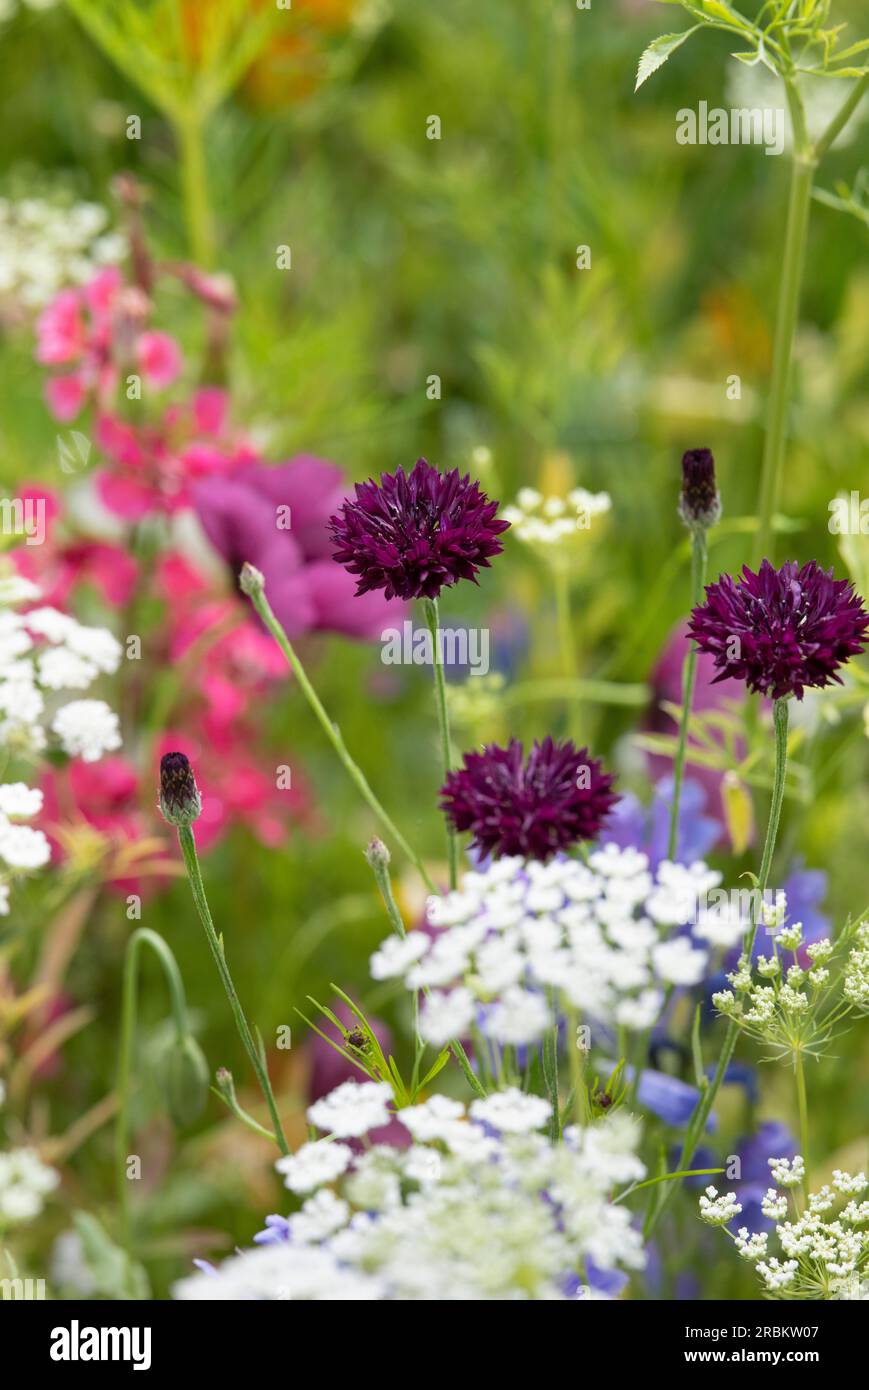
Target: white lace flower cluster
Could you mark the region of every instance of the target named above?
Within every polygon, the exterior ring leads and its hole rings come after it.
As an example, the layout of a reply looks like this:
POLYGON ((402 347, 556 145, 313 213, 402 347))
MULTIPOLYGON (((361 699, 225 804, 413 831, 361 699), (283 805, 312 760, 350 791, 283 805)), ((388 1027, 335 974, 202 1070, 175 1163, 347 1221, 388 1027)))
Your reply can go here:
POLYGON ((59 1185, 60 1176, 56 1170, 43 1163, 35 1151, 28 1148, 21 1148, 0 1153, 0 1234, 6 1227, 24 1223, 35 1219, 43 1209, 45 1197, 59 1185))
MULTIPOLYGON (((68 615, 48 606, 21 613, 12 605, 37 600, 40 592, 28 581, 17 576, 0 577, 0 751, 32 760, 44 751, 51 733, 65 753, 93 762, 121 745, 118 717, 102 699, 57 700, 59 692, 85 690, 101 675, 117 671, 123 649, 107 629, 84 626, 68 615)), ((14 873, 31 872, 45 865, 50 857, 50 845, 43 832, 18 822, 38 814, 42 807, 42 792, 19 781, 0 785, 0 915, 9 912, 9 877, 14 873)))
POLYGON ((603 515, 611 509, 611 497, 605 492, 594 494, 581 487, 570 491, 566 498, 558 496, 546 497, 536 489, 525 487, 518 491, 515 503, 502 509, 502 517, 511 523, 511 535, 528 544, 550 547, 576 538, 579 533, 589 530, 593 519, 603 515))
POLYGON ((855 933, 855 945, 850 951, 845 967, 843 982, 843 994, 852 1007, 863 1013, 869 1012, 869 922, 862 922, 857 927, 855 933))
POLYGON ((423 1037, 437 1047, 477 1026, 485 1038, 502 1046, 532 1044, 540 1039, 551 1022, 545 991, 556 990, 586 1018, 636 1031, 651 1027, 659 1016, 668 986, 694 986, 704 977, 709 957, 707 943, 680 930, 696 913, 697 900, 722 880, 701 861, 687 867, 665 861, 652 874, 646 855, 610 844, 591 854, 588 864, 562 857, 543 864, 517 857, 500 858, 483 871, 465 874, 459 891, 428 899, 427 920, 435 935, 420 931, 387 938, 370 961, 374 979, 402 978, 408 989, 426 991, 420 1024, 423 1037))
MULTIPOLYGON (((53 697, 60 692, 86 690, 101 675, 116 672, 123 652, 119 643, 107 629, 85 626, 53 607, 39 607, 22 614, 9 606, 0 608, 0 746, 32 757, 47 746, 46 726, 67 753, 92 762, 120 746, 117 717, 102 700, 76 699, 59 704, 53 697)), ((38 597, 38 591, 26 581, 19 581, 13 594, 20 602, 38 597)))
MULTIPOLYGON (((17 200, 0 197, 0 310, 6 309, 6 316, 20 317, 47 305, 61 289, 88 281, 104 266, 119 262, 125 255, 125 238, 110 230, 108 213, 101 205, 87 202, 70 203, 58 195, 29 197, 17 200)), ((3 10, 9 8, 10 0, 0 0, 0 21, 4 17, 3 10)))
MULTIPOLYGON (((800 1186, 805 1176, 805 1163, 800 1155, 791 1162, 784 1158, 768 1160, 774 1181, 787 1190, 783 1195, 771 1187, 762 1203, 763 1215, 777 1223, 775 1230, 782 1256, 769 1254, 769 1232, 751 1233, 743 1226, 732 1239, 741 1257, 755 1264, 768 1294, 776 1298, 820 1300, 862 1298, 869 1255, 869 1200, 856 1200, 869 1186, 865 1172, 852 1175, 836 1168, 830 1184, 811 1194, 803 1211, 794 1197, 794 1220, 785 1220, 788 1210, 787 1191, 800 1186), (834 1217, 827 1215, 837 1206, 841 1207, 834 1217)), ((700 1217, 710 1224, 726 1225, 742 1210, 733 1193, 719 1198, 714 1188, 707 1188, 707 1195, 700 1197, 700 1217)))
POLYGON ((642 1239, 625 1207, 610 1201, 614 1189, 643 1179, 646 1170, 636 1155, 639 1124, 622 1110, 584 1129, 568 1128, 562 1143, 553 1144, 539 1132, 549 1119, 549 1102, 512 1088, 465 1105, 440 1095, 395 1114, 414 1142, 405 1150, 377 1144, 358 1155, 341 1139, 360 1135, 392 1118, 388 1085, 348 1082, 308 1109, 308 1117, 317 1127, 331 1126, 329 1137, 310 1142, 276 1165, 289 1189, 303 1199, 301 1208, 282 1223, 284 1230, 274 1243, 241 1252, 212 1273, 197 1274, 175 1285, 176 1298, 202 1300, 565 1300, 590 1295, 582 1286, 585 1260, 606 1271, 643 1267, 642 1239))
POLYGON ((741 954, 736 970, 727 975, 732 988, 712 995, 713 1006, 723 1015, 734 1020, 747 1034, 772 1047, 777 1057, 801 1052, 819 1056, 830 1038, 833 1027, 853 1007, 869 1007, 869 924, 851 925, 844 930, 835 943, 827 938, 806 945, 802 964, 800 954, 803 943, 801 922, 785 924, 786 903, 777 906, 772 956, 758 955, 753 971, 745 954, 741 954), (853 942, 841 979, 838 971, 830 968, 840 964, 853 942))

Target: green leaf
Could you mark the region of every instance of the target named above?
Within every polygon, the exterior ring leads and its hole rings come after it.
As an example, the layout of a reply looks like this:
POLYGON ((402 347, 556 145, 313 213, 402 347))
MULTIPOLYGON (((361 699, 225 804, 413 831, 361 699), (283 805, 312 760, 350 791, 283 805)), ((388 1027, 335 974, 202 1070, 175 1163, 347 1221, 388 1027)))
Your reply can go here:
POLYGON ((665 34, 652 41, 643 53, 639 61, 635 86, 635 92, 656 71, 666 62, 671 54, 677 49, 701 26, 697 25, 684 32, 676 34, 665 34))
POLYGON ((417 1090, 419 1091, 426 1087, 440 1072, 446 1064, 450 1055, 450 1050, 447 1045, 442 1051, 432 1066, 419 1083, 417 1090))
POLYGON ((703 1065, 702 1048, 700 1036, 701 1008, 699 1003, 695 1010, 691 1036, 692 1054, 695 1073, 695 1081, 698 1089, 703 1090, 708 1083, 703 1065))

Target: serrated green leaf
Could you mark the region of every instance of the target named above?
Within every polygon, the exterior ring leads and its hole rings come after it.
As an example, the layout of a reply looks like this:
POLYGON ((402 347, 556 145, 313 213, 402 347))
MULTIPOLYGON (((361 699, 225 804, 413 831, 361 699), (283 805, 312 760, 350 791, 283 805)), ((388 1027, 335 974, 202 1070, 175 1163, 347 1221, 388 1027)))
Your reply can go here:
POLYGON ((635 86, 635 92, 656 71, 668 60, 669 56, 685 42, 700 26, 695 26, 681 33, 662 35, 652 41, 640 57, 635 86))

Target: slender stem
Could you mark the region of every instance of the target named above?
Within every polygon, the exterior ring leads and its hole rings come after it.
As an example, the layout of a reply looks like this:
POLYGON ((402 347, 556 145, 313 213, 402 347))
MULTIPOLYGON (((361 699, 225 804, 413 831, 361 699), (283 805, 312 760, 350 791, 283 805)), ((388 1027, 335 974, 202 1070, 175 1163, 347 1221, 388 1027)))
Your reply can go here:
POLYGON ((333 723, 320 700, 282 626, 274 614, 263 589, 251 591, 249 596, 256 611, 282 651, 296 678, 303 693, 337 755, 365 801, 387 830, 391 838, 415 865, 430 891, 435 892, 435 887, 419 856, 413 851, 374 793, 363 773, 346 748, 338 726, 333 723))
POLYGON ((809 1130, 806 1086, 802 1050, 798 1049, 795 1055, 794 1061, 800 1132, 800 1150, 805 1166, 805 1175, 803 1181, 803 1187, 805 1202, 808 1207, 810 1180, 809 1130))
MULTIPOLYGON (((402 915, 394 896, 387 864, 384 859, 372 856, 368 861, 372 869, 390 921, 396 932, 403 938, 407 935, 402 915)), ((470 1086, 479 1097, 485 1098, 486 1092, 478 1078, 474 1073, 464 1048, 457 1038, 447 1044, 470 1086)), ((416 1042, 416 1054, 414 1068, 414 1082, 418 1071, 419 1057, 424 1046, 419 1030, 419 991, 413 991, 413 1029, 416 1042)), ((427 995, 428 990, 422 992, 427 995)))
POLYGON ((552 1110, 550 1121, 550 1136, 553 1141, 560 1140, 561 1134, 557 1052, 558 1038, 558 1015, 555 991, 551 989, 548 992, 551 1015, 550 1025, 546 1030, 543 1041, 543 1066, 544 1078, 552 1110))
MULTIPOLYGON (((678 850, 679 810, 687 746, 688 734, 697 670, 697 649, 692 641, 683 665, 682 680, 682 706, 678 744, 673 767, 673 784, 668 849, 668 859, 675 860, 678 850)), ((706 531, 698 527, 692 531, 692 608, 702 602, 707 562, 706 531)))
MULTIPOLYGON (((442 647, 439 638, 439 607, 437 599, 423 599, 423 605, 427 626, 432 639, 434 676, 442 761, 446 779, 452 767, 452 753, 442 647)), ((456 836, 447 823, 447 842, 450 888, 455 891, 458 881, 458 846, 456 836)))
POLYGON ((858 80, 852 88, 848 96, 823 133, 815 143, 814 151, 816 160, 820 161, 834 142, 856 110, 861 101, 869 89, 869 72, 858 80))
POLYGON ((174 123, 179 148, 184 208, 191 257, 200 266, 210 269, 214 260, 215 249, 213 225, 208 188, 207 171, 203 145, 203 125, 199 114, 187 112, 174 123))
POLYGON ((794 150, 791 167, 790 188, 773 349, 772 371, 768 401, 758 514, 759 522, 755 540, 755 567, 767 556, 772 557, 774 518, 780 494, 786 442, 786 432, 792 355, 800 302, 811 197, 817 159, 807 136, 802 101, 794 84, 786 79, 785 86, 791 114, 794 136, 794 150))
POLYGON ((212 954, 233 1013, 238 1031, 258 1079, 268 1107, 274 1129, 274 1138, 283 1155, 287 1155, 289 1150, 280 1121, 266 1065, 249 1027, 230 974, 222 942, 217 935, 208 905, 191 827, 178 827, 178 836, 193 896, 212 954))
POLYGON ((576 1123, 581 1127, 587 1124, 589 1119, 588 1106, 588 1092, 584 1077, 585 1051, 580 1045, 578 1034, 579 1019, 575 1009, 567 1005, 566 1012, 566 1039, 568 1048, 572 1090, 574 1095, 574 1112, 576 1123))
POLYGON ((130 1126, 130 1099, 133 1051, 136 1023, 138 964, 142 946, 150 946, 160 961, 169 990, 177 1038, 182 1041, 190 1031, 183 982, 175 957, 162 937, 147 928, 138 928, 128 939, 124 961, 117 1089, 118 1106, 115 1134, 116 1189, 120 1216, 121 1244, 127 1254, 131 1252, 131 1223, 127 1169, 130 1126))
MULTIPOLYGON (((767 887, 777 836, 784 794, 787 760, 788 706, 786 699, 778 699, 773 704, 775 735, 775 773, 772 799, 756 894, 753 895, 750 925, 743 943, 743 952, 750 963, 757 929, 757 902, 767 887)), ((690 1121, 677 1167, 681 1170, 689 1167, 704 1131, 707 1120, 721 1086, 734 1051, 739 1031, 739 1024, 732 1019, 728 1025, 715 1073, 711 1082, 703 1091, 690 1121)), ((648 1228, 648 1235, 654 1230, 675 1193, 675 1187, 670 1187, 652 1215, 648 1228)))

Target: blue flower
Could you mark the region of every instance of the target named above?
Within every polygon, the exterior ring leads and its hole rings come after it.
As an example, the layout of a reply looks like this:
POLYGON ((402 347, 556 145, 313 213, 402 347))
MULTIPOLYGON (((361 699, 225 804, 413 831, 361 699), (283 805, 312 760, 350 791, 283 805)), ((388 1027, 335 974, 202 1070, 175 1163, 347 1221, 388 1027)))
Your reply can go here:
POLYGON ((290 1230, 288 1218, 273 1214, 266 1217, 266 1229, 255 1234, 253 1238, 253 1244, 270 1245, 283 1243, 290 1240, 290 1230))
MULTIPOLYGON (((653 870, 667 857, 670 815, 674 782, 668 776, 656 784, 651 805, 646 807, 633 793, 625 793, 613 811, 602 838, 602 843, 611 842, 622 848, 634 847, 647 855, 653 870)), ((712 817, 705 815, 706 794, 700 783, 687 778, 683 784, 679 808, 678 861, 687 864, 704 857, 721 837, 722 825, 712 817)))

